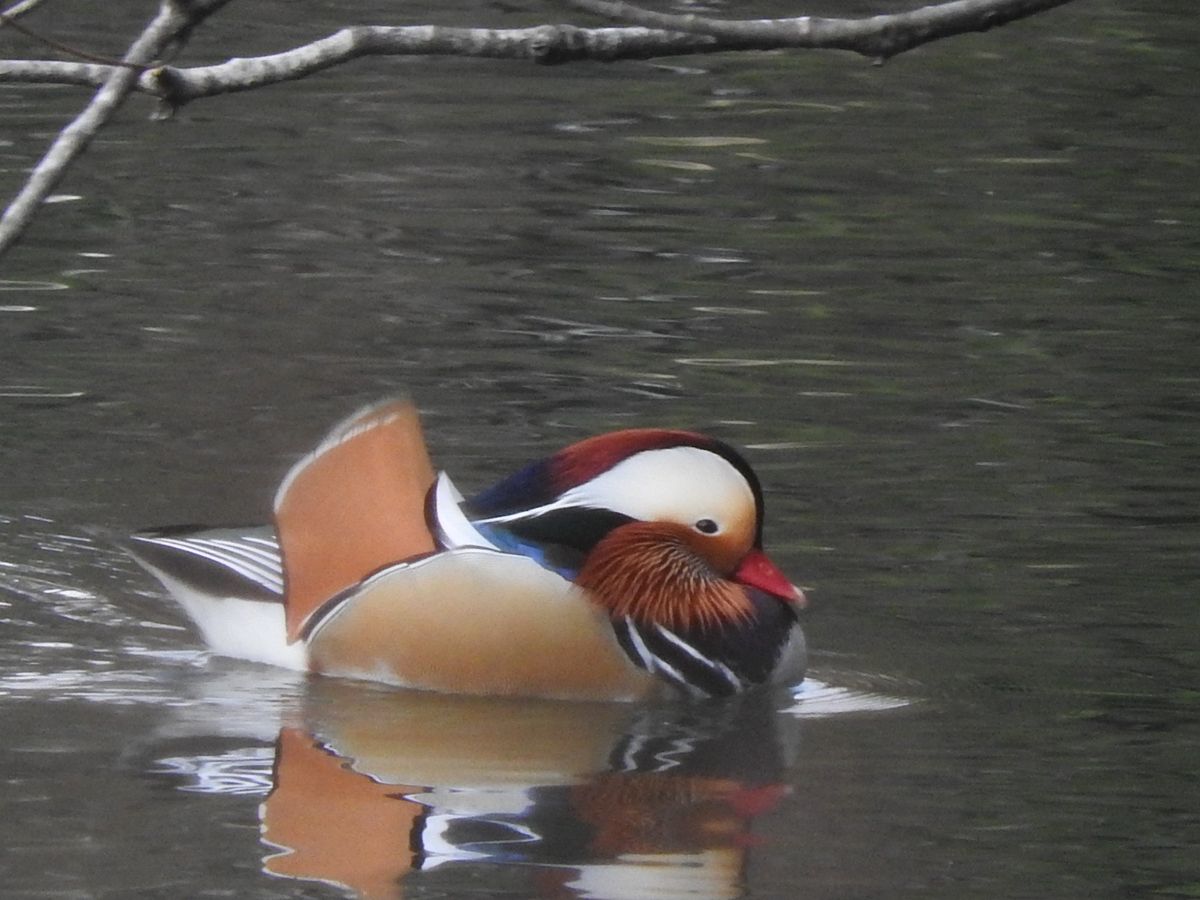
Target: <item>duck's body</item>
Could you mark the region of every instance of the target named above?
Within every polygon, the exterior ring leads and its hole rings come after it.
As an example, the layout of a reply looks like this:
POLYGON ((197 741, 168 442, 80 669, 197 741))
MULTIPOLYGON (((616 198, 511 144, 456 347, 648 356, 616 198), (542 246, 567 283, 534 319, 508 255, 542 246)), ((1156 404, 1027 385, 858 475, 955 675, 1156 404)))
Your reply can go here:
POLYGON ((588 439, 531 465, 465 503, 445 474, 434 475, 412 404, 396 401, 364 410, 339 425, 321 445, 292 469, 275 496, 275 529, 167 529, 134 536, 134 555, 175 595, 214 653, 303 670, 449 692, 611 700, 647 697, 667 688, 692 696, 724 696, 762 684, 798 682, 804 672, 804 640, 795 613, 804 600, 761 551, 762 497, 757 480, 742 458, 724 444, 689 432, 633 429, 588 439))

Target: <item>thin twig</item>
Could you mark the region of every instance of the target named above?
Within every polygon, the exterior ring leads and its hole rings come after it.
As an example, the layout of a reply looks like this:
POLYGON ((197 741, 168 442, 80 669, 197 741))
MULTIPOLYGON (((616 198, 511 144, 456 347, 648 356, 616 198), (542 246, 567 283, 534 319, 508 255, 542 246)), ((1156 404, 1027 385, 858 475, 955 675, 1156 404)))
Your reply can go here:
POLYGON ((107 57, 92 54, 67 45, 45 36, 21 24, 12 16, 7 13, 0 12, 0 25, 7 25, 29 38, 51 49, 88 62, 113 66, 126 66, 142 71, 145 67, 107 57))

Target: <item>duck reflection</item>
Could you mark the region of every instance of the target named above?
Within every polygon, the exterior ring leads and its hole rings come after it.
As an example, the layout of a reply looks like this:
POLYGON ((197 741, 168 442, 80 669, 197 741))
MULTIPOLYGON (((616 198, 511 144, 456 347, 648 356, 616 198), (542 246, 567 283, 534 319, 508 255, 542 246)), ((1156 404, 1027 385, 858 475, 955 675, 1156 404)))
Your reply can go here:
POLYGON ((476 864, 528 866, 527 891, 543 897, 739 897, 755 817, 773 808, 788 791, 782 779, 799 722, 778 714, 770 697, 746 697, 733 704, 652 706, 511 701, 375 690, 331 682, 312 685, 299 722, 283 726, 277 739, 272 789, 261 807, 262 838, 271 849, 263 868, 275 876, 336 884, 366 898, 403 897, 405 879, 413 872, 476 864))

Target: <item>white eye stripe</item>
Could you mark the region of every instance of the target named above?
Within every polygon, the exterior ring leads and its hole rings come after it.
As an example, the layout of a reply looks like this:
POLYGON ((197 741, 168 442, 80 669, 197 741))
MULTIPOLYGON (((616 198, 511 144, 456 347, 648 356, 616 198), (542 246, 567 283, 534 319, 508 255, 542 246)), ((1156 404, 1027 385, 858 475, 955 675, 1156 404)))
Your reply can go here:
POLYGON ((671 521, 693 527, 704 519, 718 523, 736 520, 739 511, 755 509, 755 496, 745 477, 720 455, 697 447, 673 447, 638 453, 591 480, 565 492, 556 504, 607 508, 643 521, 671 521))

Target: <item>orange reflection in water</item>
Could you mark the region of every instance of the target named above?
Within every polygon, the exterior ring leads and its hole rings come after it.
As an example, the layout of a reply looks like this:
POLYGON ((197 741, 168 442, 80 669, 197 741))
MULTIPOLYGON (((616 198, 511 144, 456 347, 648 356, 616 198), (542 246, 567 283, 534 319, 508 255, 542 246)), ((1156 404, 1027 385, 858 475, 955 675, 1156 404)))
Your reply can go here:
POLYGON ((769 707, 746 715, 683 709, 638 710, 618 705, 518 704, 431 697, 406 698, 376 705, 366 717, 342 709, 310 728, 284 727, 277 742, 273 789, 261 807, 263 840, 277 849, 264 859, 264 870, 276 876, 336 884, 366 898, 399 898, 412 872, 465 864, 519 865, 528 875, 530 895, 548 897, 739 896, 747 855, 756 842, 751 823, 786 796, 776 714, 769 707), (741 765, 725 744, 729 740, 761 750, 741 765))
POLYGON ((264 859, 264 869, 271 874, 297 879, 327 882, 347 887, 364 897, 396 897, 399 880, 412 868, 413 854, 408 844, 415 823, 426 809, 420 804, 404 798, 403 793, 420 789, 379 783, 353 771, 345 760, 322 748, 312 735, 293 728, 283 728, 277 741, 274 788, 261 808, 262 839, 280 850, 264 859))

